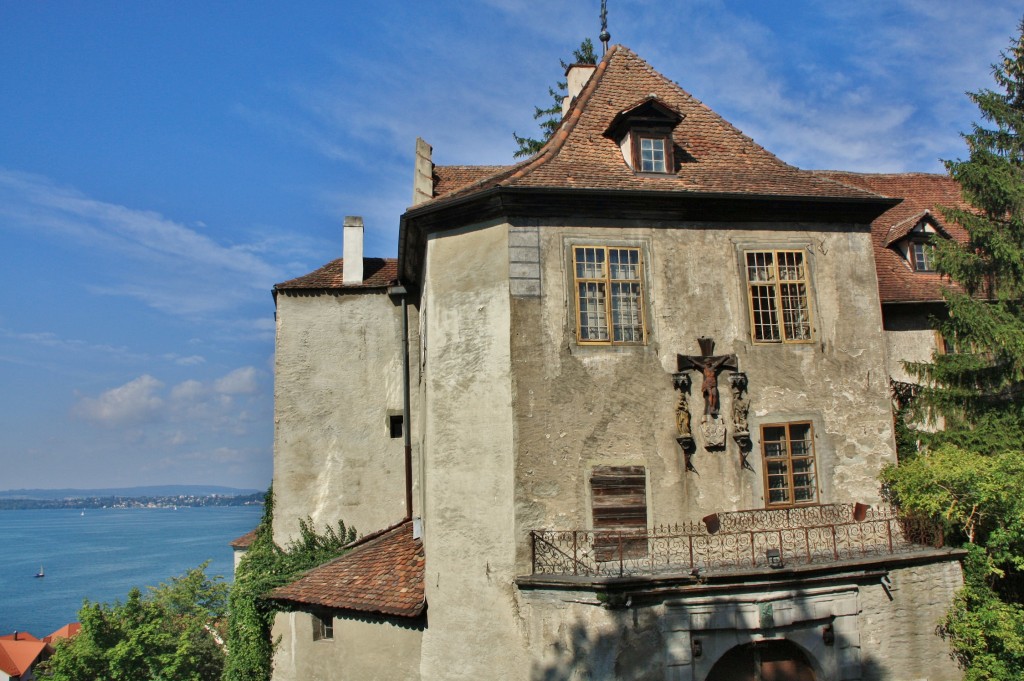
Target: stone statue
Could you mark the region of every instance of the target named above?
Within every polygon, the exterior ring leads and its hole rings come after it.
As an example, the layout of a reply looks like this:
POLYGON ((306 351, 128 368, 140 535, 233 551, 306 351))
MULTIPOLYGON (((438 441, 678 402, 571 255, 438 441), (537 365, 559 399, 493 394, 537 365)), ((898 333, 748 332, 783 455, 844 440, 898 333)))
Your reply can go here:
POLYGON ((733 423, 735 434, 745 434, 749 432, 748 419, 750 404, 746 389, 747 387, 747 379, 745 374, 737 372, 730 376, 730 381, 732 389, 732 403, 733 423))
POLYGON ((684 392, 680 394, 676 409, 676 420, 677 430, 680 437, 692 437, 690 422, 691 417, 688 402, 688 393, 684 392))

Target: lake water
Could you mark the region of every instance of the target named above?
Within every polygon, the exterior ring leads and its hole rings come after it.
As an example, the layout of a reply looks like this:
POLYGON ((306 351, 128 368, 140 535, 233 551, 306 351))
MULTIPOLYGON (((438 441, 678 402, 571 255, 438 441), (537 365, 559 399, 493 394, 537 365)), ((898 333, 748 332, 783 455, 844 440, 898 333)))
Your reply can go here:
POLYGON ((209 560, 207 575, 221 575, 230 582, 234 556, 228 542, 254 528, 261 518, 262 506, 161 509, 109 509, 81 510, 34 510, 0 511, 0 635, 23 630, 41 638, 76 618, 84 598, 94 602, 123 601, 131 587, 155 585, 209 560), (33 577, 43 565, 46 577, 39 579, 33 577))

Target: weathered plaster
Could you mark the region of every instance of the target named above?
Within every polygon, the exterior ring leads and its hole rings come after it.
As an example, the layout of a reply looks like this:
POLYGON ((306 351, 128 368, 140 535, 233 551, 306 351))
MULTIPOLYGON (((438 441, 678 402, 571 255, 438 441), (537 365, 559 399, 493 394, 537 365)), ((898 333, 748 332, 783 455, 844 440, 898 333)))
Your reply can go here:
POLYGON ((274 538, 281 547, 297 534, 299 520, 310 516, 319 530, 342 519, 363 534, 387 527, 405 517, 404 451, 402 438, 390 438, 387 415, 402 410, 401 309, 382 290, 356 293, 308 295, 278 295, 275 370, 275 444, 274 488, 275 498, 274 538))
POLYGON ((334 638, 326 640, 313 641, 313 616, 304 612, 283 612, 276 615, 272 633, 273 640, 278 641, 273 660, 273 681, 415 681, 419 679, 420 649, 423 633, 417 626, 404 626, 390 621, 344 616, 334 616, 334 638))
POLYGON ((430 239, 427 248, 429 289, 425 296, 424 479, 429 490, 424 511, 424 544, 426 556, 426 595, 430 625, 424 635, 422 669, 424 679, 476 679, 492 677, 499 669, 501 677, 513 679, 524 666, 519 637, 514 592, 516 538, 513 519, 513 430, 511 389, 508 230, 502 223, 453 231, 430 239))
MULTIPOLYGON (((877 474, 883 464, 895 460, 881 315, 867 228, 805 225, 659 225, 634 221, 607 224, 540 224, 542 297, 512 297, 512 351, 516 444, 516 535, 522 539, 533 528, 590 528, 587 473, 594 465, 630 463, 646 465, 649 482, 648 516, 651 526, 698 519, 710 512, 764 507, 759 426, 766 423, 813 420, 819 477, 819 502, 879 502, 877 474), (726 450, 706 452, 699 444, 693 461, 698 473, 686 472, 676 437, 674 410, 678 394, 671 385, 677 354, 699 354, 696 337, 714 337, 716 354, 735 353, 749 380, 752 471, 741 468, 739 450, 730 437, 726 450), (584 347, 576 345, 570 247, 575 244, 628 245, 643 248, 649 341, 646 346, 584 347), (747 293, 742 265, 743 249, 804 249, 811 272, 813 343, 757 345, 750 341, 747 293)), ((689 403, 695 427, 703 410, 699 376, 694 374, 689 403)), ((724 374, 720 379, 721 411, 728 423, 732 399, 724 374)), ((520 544, 520 561, 529 566, 525 540, 520 544)))
POLYGON ((875 662, 866 671, 863 681, 957 681, 962 678, 962 672, 950 655, 950 646, 937 634, 937 628, 944 618, 956 590, 964 585, 960 562, 946 561, 891 570, 889 577, 892 585, 888 595, 880 582, 861 588, 861 611, 859 619, 862 646, 875 662))

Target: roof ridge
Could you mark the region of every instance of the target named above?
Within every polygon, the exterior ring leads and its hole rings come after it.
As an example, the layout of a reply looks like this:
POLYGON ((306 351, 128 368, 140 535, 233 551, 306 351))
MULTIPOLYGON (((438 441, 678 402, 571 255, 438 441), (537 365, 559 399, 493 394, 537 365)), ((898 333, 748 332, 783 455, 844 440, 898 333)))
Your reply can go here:
POLYGON ((947 173, 934 173, 926 171, 875 172, 868 172, 844 170, 832 169, 815 169, 807 171, 816 174, 834 174, 856 176, 868 178, 874 177, 883 178, 895 178, 920 176, 925 177, 945 178, 954 181, 947 173))
POLYGON ((578 96, 570 103, 570 107, 563 117, 558 128, 537 154, 528 161, 527 165, 516 171, 499 183, 504 184, 524 176, 536 168, 545 164, 555 157, 563 147, 569 136, 578 123, 585 105, 589 102, 613 57, 621 51, 629 49, 617 44, 610 47, 578 96))

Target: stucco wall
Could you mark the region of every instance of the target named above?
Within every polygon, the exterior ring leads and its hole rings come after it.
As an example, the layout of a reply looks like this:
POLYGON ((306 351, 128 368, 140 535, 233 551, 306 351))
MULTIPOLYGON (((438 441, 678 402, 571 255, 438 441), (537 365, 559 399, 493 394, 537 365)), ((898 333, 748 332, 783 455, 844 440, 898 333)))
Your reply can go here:
POLYGON ((273 681, 411 681, 419 679, 420 646, 423 631, 413 627, 405 627, 386 621, 363 620, 346 617, 334 617, 334 639, 313 641, 313 618, 308 612, 277 613, 272 633, 274 640, 279 640, 273 660, 273 681))
POLYGON ((404 451, 402 438, 390 438, 387 415, 402 412, 401 308, 382 291, 311 295, 278 295, 275 379, 274 491, 275 495, 274 538, 283 547, 297 532, 299 519, 311 516, 318 529, 341 519, 364 535, 391 525, 405 517, 404 451))
POLYGON ((958 561, 945 561, 891 570, 890 575, 892 586, 889 590, 891 599, 880 583, 863 587, 860 592, 861 612, 859 618, 861 645, 865 655, 875 662, 865 668, 864 681, 956 681, 962 678, 962 673, 950 655, 949 644, 937 635, 936 628, 943 619, 956 590, 963 586, 962 569, 958 561))
MULTIPOLYGON (((644 464, 648 475, 648 516, 650 525, 698 519, 710 512, 764 507, 759 425, 811 419, 818 465, 819 502, 879 501, 877 473, 883 464, 895 460, 884 341, 870 239, 866 227, 837 228, 811 225, 733 226, 686 224, 653 226, 649 223, 555 224, 533 222, 516 228, 539 233, 539 295, 514 295, 512 309, 512 353, 517 460, 517 536, 521 541, 530 529, 591 527, 588 471, 596 464, 644 464), (675 426, 675 408, 679 393, 671 387, 677 354, 698 355, 697 336, 714 337, 716 354, 735 353, 749 383, 752 470, 741 468, 739 448, 729 437, 725 451, 705 451, 699 443, 692 462, 698 473, 685 472, 675 426), (574 244, 639 246, 644 253, 649 341, 646 346, 584 347, 576 344, 570 248, 574 244), (742 250, 804 249, 810 270, 813 343, 756 345, 750 339, 747 292, 742 265, 742 250)), ((703 409, 700 375, 694 372, 689 402, 695 432, 703 409)), ((730 426, 731 398, 725 371, 719 379, 722 416, 730 426)), ((519 236, 514 235, 509 258, 524 258, 519 236)))
POLYGON ((424 518, 424 537, 429 628, 424 634, 422 672, 424 678, 449 680, 495 678, 515 679, 524 667, 515 612, 514 584, 516 539, 513 518, 513 429, 511 403, 510 327, 507 232, 503 224, 452 231, 428 240, 424 300, 425 337, 424 410, 424 480, 427 491, 424 518))
POLYGON ((903 362, 931 362, 939 340, 931 318, 943 313, 940 306, 921 304, 916 305, 887 305, 885 309, 885 333, 887 348, 888 371, 891 377, 898 381, 914 383, 920 382, 904 368, 903 362))

